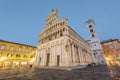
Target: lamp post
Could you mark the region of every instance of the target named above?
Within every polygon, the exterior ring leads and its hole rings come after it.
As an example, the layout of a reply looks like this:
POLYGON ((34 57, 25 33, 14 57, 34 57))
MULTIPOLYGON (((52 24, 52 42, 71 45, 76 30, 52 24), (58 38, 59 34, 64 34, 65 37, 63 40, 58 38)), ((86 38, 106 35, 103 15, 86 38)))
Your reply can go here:
POLYGON ((117 58, 117 61, 119 61, 119 66, 120 64, 120 58, 117 58))

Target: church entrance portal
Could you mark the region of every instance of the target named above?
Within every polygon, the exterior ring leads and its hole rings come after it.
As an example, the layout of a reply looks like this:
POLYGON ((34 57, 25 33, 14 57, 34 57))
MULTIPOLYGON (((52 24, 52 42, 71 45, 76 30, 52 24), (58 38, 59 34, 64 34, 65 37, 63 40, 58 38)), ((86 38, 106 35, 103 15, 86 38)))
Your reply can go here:
POLYGON ((47 54, 46 66, 49 66, 50 54, 47 54))
POLYGON ((57 55, 57 66, 59 66, 60 60, 60 55, 57 55))

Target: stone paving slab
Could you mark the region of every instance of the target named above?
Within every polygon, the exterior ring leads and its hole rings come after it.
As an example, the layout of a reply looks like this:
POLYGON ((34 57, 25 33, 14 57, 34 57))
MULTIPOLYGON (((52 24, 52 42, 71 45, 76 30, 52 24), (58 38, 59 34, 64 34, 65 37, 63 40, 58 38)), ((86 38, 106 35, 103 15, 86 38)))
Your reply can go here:
POLYGON ((104 66, 97 66, 93 68, 93 67, 80 68, 68 70, 55 69, 54 67, 54 69, 50 69, 46 68, 45 69, 41 68, 14 68, 0 69, 0 80, 115 80, 115 78, 110 76, 111 75, 107 72, 110 71, 104 66))

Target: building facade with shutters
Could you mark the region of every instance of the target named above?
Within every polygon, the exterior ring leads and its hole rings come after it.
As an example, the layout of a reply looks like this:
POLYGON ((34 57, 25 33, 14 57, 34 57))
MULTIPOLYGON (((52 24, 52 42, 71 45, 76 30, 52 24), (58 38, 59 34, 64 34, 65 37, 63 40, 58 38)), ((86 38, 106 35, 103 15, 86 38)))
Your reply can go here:
POLYGON ((36 47, 28 45, 18 43, 6 41, 4 40, 0 40, 0 67, 27 67, 31 65, 34 65, 35 56, 36 52, 36 47))
POLYGON ((56 10, 52 10, 50 14, 48 16, 46 20, 46 24, 45 28, 41 31, 39 35, 38 48, 36 55, 36 66, 40 67, 51 66, 75 66, 84 65, 84 66, 89 64, 92 63, 91 52, 91 51, 87 42, 71 28, 67 23, 67 19, 63 18, 64 19, 58 19, 58 11, 56 10))
POLYGON ((103 41, 101 43, 102 48, 104 52, 106 61, 108 65, 120 65, 120 41, 117 39, 111 39, 103 41))

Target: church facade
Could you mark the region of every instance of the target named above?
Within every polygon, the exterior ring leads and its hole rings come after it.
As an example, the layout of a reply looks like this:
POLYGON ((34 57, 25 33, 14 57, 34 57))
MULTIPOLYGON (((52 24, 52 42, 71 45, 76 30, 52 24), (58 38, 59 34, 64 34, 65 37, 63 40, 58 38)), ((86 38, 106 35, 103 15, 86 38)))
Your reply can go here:
POLYGON ((45 28, 41 31, 39 35, 38 48, 36 56, 36 65, 37 67, 54 66, 72 66, 87 65, 93 62, 92 58, 91 57, 91 51, 87 42, 71 28, 67 23, 67 19, 58 19, 58 11, 56 10, 52 10, 50 14, 48 16, 46 20, 46 24, 45 28))

